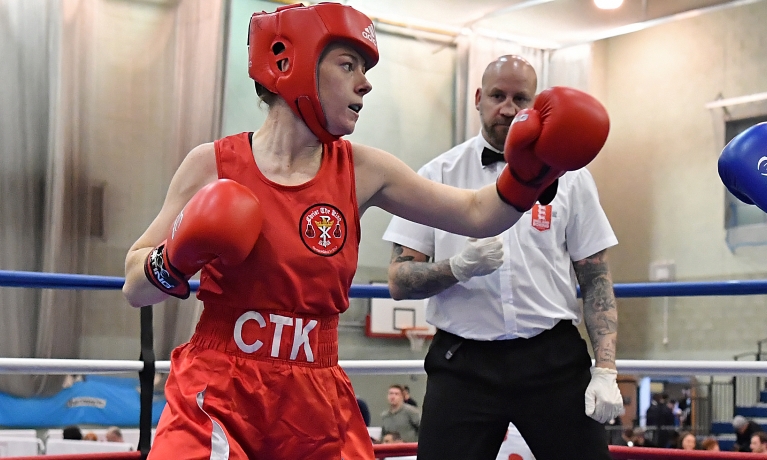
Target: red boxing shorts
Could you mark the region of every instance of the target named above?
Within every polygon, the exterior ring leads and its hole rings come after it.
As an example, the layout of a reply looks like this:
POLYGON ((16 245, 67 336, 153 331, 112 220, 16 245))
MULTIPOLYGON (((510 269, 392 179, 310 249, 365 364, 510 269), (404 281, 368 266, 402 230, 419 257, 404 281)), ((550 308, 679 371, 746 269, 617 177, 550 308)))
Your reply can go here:
POLYGON ((167 404, 161 416, 149 459, 164 460, 169 458, 231 460, 265 459, 274 460, 374 460, 373 447, 348 377, 338 365, 337 342, 338 316, 326 317, 297 316, 281 311, 234 310, 230 308, 206 306, 191 342, 174 349, 171 359, 171 370, 165 389, 167 404))

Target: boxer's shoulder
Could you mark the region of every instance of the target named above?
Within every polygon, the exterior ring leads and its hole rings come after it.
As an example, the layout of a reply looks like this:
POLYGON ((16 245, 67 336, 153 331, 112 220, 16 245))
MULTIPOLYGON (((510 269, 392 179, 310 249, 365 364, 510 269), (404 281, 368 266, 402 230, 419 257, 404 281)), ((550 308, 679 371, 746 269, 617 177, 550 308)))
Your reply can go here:
POLYGON ((218 173, 214 145, 213 143, 206 143, 193 148, 187 155, 182 162, 172 180, 169 192, 174 192, 181 196, 184 203, 199 190, 208 184, 212 183, 218 179, 218 173))

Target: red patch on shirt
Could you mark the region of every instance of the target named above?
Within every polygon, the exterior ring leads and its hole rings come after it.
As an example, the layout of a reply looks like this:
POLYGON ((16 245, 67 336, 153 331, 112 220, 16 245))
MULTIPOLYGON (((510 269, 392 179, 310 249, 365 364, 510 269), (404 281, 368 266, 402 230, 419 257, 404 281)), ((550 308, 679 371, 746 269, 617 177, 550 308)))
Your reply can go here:
POLYGON ((549 230, 551 228, 552 218, 552 205, 541 205, 536 203, 531 211, 531 215, 532 219, 531 224, 534 228, 541 232, 549 230))

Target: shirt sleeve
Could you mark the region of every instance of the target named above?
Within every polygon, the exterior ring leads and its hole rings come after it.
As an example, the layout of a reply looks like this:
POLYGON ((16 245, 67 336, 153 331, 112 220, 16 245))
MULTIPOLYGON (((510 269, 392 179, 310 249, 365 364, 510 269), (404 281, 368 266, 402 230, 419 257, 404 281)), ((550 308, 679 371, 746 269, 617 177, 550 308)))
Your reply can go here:
POLYGON ((419 431, 421 414, 420 410, 413 408, 414 409, 410 411, 411 426, 412 425, 416 431, 417 432, 419 431))
POLYGON ((571 211, 566 230, 566 238, 568 251, 573 261, 578 261, 617 244, 618 242, 605 213, 599 201, 596 185, 590 172, 585 168, 579 171, 573 181, 571 199, 571 211))
MULTIPOLYGON (((398 244, 412 249, 433 258, 435 253, 435 229, 424 225, 407 220, 394 215, 382 238, 383 240, 398 244)), ((428 164, 418 171, 418 174, 431 180, 437 180, 428 168, 428 164)))

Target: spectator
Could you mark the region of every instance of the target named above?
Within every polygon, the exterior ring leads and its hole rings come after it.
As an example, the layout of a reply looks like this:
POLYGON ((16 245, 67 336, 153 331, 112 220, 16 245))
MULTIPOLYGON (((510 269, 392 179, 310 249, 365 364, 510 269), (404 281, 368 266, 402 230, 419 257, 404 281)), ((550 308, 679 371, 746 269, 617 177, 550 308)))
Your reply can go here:
POLYGON ((677 446, 679 449, 686 450, 697 450, 697 441, 695 435, 689 432, 685 432, 679 435, 679 440, 677 446))
POLYGON ((88 432, 83 436, 82 440, 87 441, 98 441, 98 436, 93 432, 88 432))
POLYGON ((667 447, 666 445, 665 447, 670 448, 679 448, 681 440, 680 432, 675 430, 676 429, 672 429, 668 431, 669 439, 667 447))
POLYGON ((626 428, 621 431, 621 435, 618 439, 612 440, 611 444, 621 446, 633 447, 634 445, 633 436, 634 438, 634 430, 631 428, 626 428))
POLYGON ((767 435, 764 431, 760 431, 753 434, 751 438, 750 445, 751 452, 756 453, 767 453, 767 435))
POLYGON ((605 432, 608 445, 627 445, 624 439, 622 439, 624 432, 623 424, 620 415, 608 421, 605 425, 605 432))
POLYGON ((119 427, 113 426, 108 428, 105 436, 107 442, 124 442, 123 436, 121 431, 119 427))
POLYGON ((74 425, 64 427, 63 432, 63 439, 68 440, 82 440, 83 436, 81 431, 79 427, 74 425))
MULTIPOLYGON (((382 440, 382 444, 395 444, 402 443, 403 441, 399 433, 397 432, 390 432, 385 435, 382 440)), ((396 457, 388 457, 381 460, 417 460, 417 456, 400 456, 396 457)))
POLYGON ((418 407, 418 405, 415 400, 411 397, 409 387, 406 385, 402 386, 403 390, 404 403, 408 404, 414 407, 418 407))
POLYGON ((720 451, 719 443, 718 442, 716 438, 712 437, 708 437, 701 442, 701 446, 704 450, 715 451, 720 451))
POLYGON ((681 426, 681 411, 678 406, 678 400, 672 399, 667 402, 667 405, 672 412, 674 419, 674 426, 681 426))
POLYGON ((691 391, 688 387, 682 390, 682 396, 678 403, 678 408, 680 411, 679 419, 680 417, 680 423, 682 427, 691 427, 691 416, 692 404, 691 391))
POLYGON ((633 431, 633 435, 632 439, 634 446, 639 447, 657 447, 657 445, 651 441, 647 439, 646 432, 643 427, 636 427, 633 431))
POLYGON ((416 442, 418 439, 418 432, 420 425, 420 412, 415 408, 404 403, 403 390, 402 386, 396 384, 390 386, 387 396, 390 408, 381 414, 382 420, 382 437, 388 433, 397 432, 399 433, 404 442, 416 442))
POLYGON ((366 426, 370 427, 371 421, 371 417, 369 408, 365 401, 360 398, 356 398, 361 413, 366 426))
POLYGON ((667 405, 668 395, 664 394, 654 394, 652 399, 651 406, 647 409, 646 416, 646 425, 653 428, 655 432, 653 439, 655 444, 659 447, 666 447, 673 446, 672 439, 672 434, 675 433, 674 427, 675 423, 675 418, 673 412, 667 405))
POLYGON ((751 452, 751 442, 753 435, 764 430, 759 425, 752 421, 747 420, 746 418, 740 415, 738 415, 733 418, 732 425, 736 434, 736 441, 734 446, 734 450, 740 452, 751 452))
POLYGON ((402 438, 398 432, 394 431, 392 431, 383 436, 382 440, 382 444, 388 444, 401 443, 403 442, 402 438))

